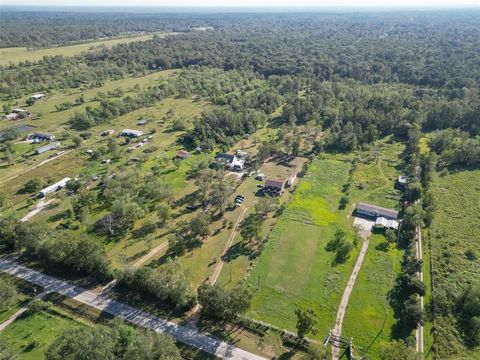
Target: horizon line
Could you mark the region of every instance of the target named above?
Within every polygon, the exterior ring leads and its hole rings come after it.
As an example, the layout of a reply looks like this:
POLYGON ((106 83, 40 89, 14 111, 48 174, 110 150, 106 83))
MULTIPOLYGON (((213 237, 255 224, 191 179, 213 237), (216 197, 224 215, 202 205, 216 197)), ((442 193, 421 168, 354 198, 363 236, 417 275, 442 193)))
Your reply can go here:
POLYGON ((90 5, 66 4, 60 4, 62 5, 52 4, 41 5, 35 4, 24 4, 6 3, 0 3, 0 9, 4 7, 25 8, 23 7, 48 8, 103 8, 107 9, 124 8, 168 8, 172 9, 179 8, 183 9, 194 8, 231 9, 340 9, 402 9, 452 9, 450 8, 463 9, 480 8, 480 4, 459 3, 447 4, 410 4, 406 5, 398 4, 393 5, 385 4, 379 4, 349 5, 345 4, 333 5, 208 5, 162 5, 146 4, 136 5, 132 4, 104 5, 88 4, 90 5))

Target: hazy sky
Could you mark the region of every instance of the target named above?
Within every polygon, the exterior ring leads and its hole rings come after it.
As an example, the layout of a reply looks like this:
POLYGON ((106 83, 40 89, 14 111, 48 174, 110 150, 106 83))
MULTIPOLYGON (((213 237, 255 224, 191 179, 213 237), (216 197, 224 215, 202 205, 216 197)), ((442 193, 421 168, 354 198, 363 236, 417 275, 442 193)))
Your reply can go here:
POLYGON ((372 7, 383 7, 387 6, 396 7, 418 7, 471 6, 473 5, 480 6, 480 0, 378 0, 276 0, 0 0, 0 5, 28 5, 45 6, 52 5, 59 6, 63 5, 78 6, 223 6, 242 6, 253 7, 257 6, 270 7, 281 7, 285 6, 300 7, 361 7, 365 6, 372 7))

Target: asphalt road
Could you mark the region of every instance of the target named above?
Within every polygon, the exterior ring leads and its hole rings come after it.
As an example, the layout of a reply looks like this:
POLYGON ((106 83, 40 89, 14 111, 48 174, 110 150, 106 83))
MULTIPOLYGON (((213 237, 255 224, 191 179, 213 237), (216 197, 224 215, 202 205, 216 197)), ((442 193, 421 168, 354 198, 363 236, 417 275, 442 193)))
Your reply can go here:
POLYGON ((99 295, 77 286, 72 285, 66 282, 53 277, 22 266, 10 260, 0 257, 0 271, 5 272, 22 279, 43 287, 45 292, 56 292, 71 298, 84 304, 88 305, 134 324, 160 333, 164 333, 172 336, 178 341, 223 359, 242 360, 260 360, 264 358, 246 351, 227 343, 201 333, 195 328, 184 327, 152 315, 123 303, 113 300, 107 296, 103 295, 99 295))

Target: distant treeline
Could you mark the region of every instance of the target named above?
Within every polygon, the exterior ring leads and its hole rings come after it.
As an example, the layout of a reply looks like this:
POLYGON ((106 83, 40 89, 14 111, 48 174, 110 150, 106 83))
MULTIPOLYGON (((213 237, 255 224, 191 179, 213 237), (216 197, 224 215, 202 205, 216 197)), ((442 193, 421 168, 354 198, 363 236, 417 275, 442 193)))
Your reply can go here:
POLYGON ((45 42, 62 42, 56 36, 94 37, 115 35, 120 31, 185 31, 199 25, 213 26, 215 30, 190 32, 180 36, 161 38, 157 37, 149 41, 120 44, 111 49, 106 48, 69 58, 58 56, 45 58, 35 65, 28 61, 18 66, 4 67, 0 72, 1 94, 17 97, 25 92, 66 87, 73 87, 142 72, 199 65, 225 69, 247 69, 267 77, 274 75, 288 75, 318 80, 353 79, 366 84, 388 82, 430 87, 456 89, 477 87, 480 82, 480 40, 479 11, 467 12, 454 11, 449 12, 344 14, 242 14, 197 15, 181 14, 158 15, 92 14, 72 14, 54 13, 28 14, 13 13, 0 24, 0 45, 17 46, 30 42, 37 46, 45 42), (90 33, 84 27, 95 29, 90 33))

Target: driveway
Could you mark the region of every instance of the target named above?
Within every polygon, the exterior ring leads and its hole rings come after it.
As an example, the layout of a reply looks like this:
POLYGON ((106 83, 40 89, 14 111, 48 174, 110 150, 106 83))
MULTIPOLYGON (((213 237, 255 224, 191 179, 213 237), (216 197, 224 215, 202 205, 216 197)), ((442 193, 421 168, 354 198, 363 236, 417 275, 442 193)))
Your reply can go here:
POLYGON ((243 350, 225 342, 203 334, 194 328, 188 328, 157 317, 138 309, 120 302, 113 300, 107 296, 98 295, 80 287, 72 285, 66 282, 53 277, 22 266, 10 260, 0 257, 0 271, 5 272, 22 279, 43 287, 45 292, 56 292, 71 298, 84 304, 88 305, 117 317, 121 318, 131 323, 159 333, 164 333, 172 336, 178 341, 203 351, 207 353, 223 359, 244 360, 261 360, 263 358, 255 354, 243 350))

